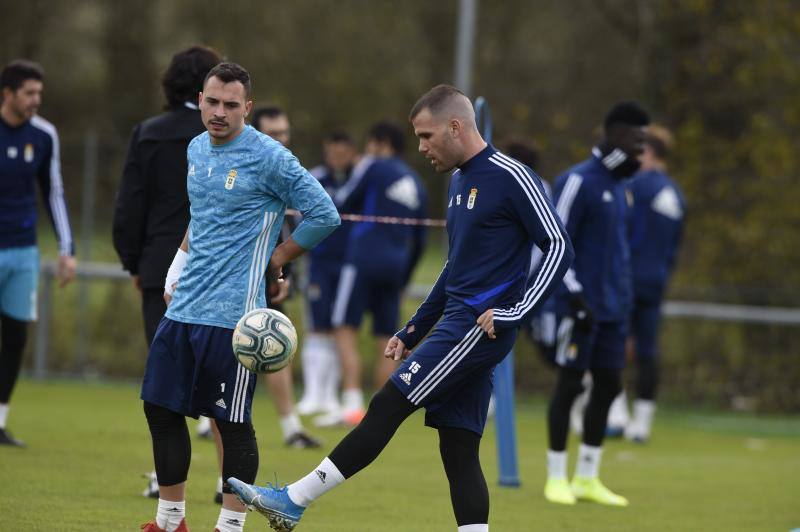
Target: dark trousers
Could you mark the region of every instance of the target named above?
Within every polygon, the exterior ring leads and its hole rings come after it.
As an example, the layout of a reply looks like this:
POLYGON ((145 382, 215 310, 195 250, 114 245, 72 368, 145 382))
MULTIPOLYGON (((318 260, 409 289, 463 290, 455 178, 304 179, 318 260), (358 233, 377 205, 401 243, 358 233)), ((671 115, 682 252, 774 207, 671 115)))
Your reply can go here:
POLYGON ((142 291, 142 310, 144 322, 146 339, 148 347, 152 344, 153 339, 158 326, 166 311, 166 304, 163 298, 164 288, 144 288, 142 291))

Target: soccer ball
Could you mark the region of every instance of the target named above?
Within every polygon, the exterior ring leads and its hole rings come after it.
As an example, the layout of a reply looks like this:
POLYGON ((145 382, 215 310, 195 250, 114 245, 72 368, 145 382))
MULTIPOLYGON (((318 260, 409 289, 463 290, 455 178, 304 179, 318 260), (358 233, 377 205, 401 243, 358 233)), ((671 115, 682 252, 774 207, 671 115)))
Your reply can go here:
POLYGON ((232 341, 233 352, 238 361, 247 369, 256 373, 270 373, 278 371, 285 367, 292 361, 297 345, 297 331, 287 316, 273 309, 261 308, 246 313, 238 322, 234 330, 232 341))

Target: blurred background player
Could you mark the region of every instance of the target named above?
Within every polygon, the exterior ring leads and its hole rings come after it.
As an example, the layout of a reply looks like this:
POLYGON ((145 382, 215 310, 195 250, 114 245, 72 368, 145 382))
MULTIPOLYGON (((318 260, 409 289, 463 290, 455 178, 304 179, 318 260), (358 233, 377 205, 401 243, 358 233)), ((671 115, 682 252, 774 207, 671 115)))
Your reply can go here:
MULTIPOLYGON (((189 201, 186 184, 188 167, 186 150, 190 141, 205 130, 197 103, 197 98, 207 74, 221 59, 214 49, 202 46, 193 46, 174 55, 161 80, 162 89, 166 99, 165 112, 150 118, 135 126, 132 133, 115 205, 112 234, 114 246, 124 269, 130 273, 135 287, 141 294, 145 336, 148 348, 167 307, 163 297, 165 279, 176 248, 180 245, 189 222, 189 201)), ((158 485, 156 475, 152 471, 144 496, 158 498, 158 485)), ((203 417, 198 427, 201 434, 210 436, 211 430, 208 418, 203 417)), ((217 492, 221 500, 221 477, 217 492)))
POLYGON ((632 231, 630 240, 634 303, 630 321, 631 326, 629 346, 633 348, 633 353, 636 365, 636 397, 633 402, 632 417, 625 429, 625 437, 634 441, 643 442, 650 437, 658 385, 658 335, 661 315, 660 311, 668 281, 673 270, 682 235, 685 207, 685 202, 680 188, 667 172, 667 160, 672 150, 673 140, 668 130, 658 125, 650 125, 647 129, 641 161, 641 169, 627 185, 633 197, 632 231))
MULTIPOLYGON (((339 411, 338 391, 341 374, 339 358, 332 332, 331 317, 334 299, 346 250, 348 235, 352 223, 343 221, 341 226, 328 238, 310 252, 307 259, 308 271, 308 281, 305 292, 307 306, 303 344, 301 352, 304 387, 303 396, 297 405, 297 411, 302 415, 322 413, 329 414, 339 411)), ((331 197, 346 183, 358 158, 358 153, 355 140, 344 130, 337 130, 327 134, 323 141, 324 164, 310 170, 331 197)))
MULTIPOLYGON (((284 441, 287 446, 300 449, 320 447, 321 442, 307 433, 295 409, 292 369, 291 365, 278 372, 267 374, 265 378, 272 400, 279 415, 279 421, 284 441)), ((269 136, 288 148, 291 137, 290 123, 286 112, 277 106, 268 106, 254 110, 252 124, 258 131, 269 136)), ((291 264, 284 271, 284 282, 278 285, 278 292, 269 294, 269 307, 285 313, 283 303, 293 290, 294 278, 291 264)), ((294 220, 292 216, 287 216, 284 221, 279 238, 279 243, 284 241, 291 233, 298 220, 294 220)))
POLYGON ((37 206, 36 189, 38 183, 43 204, 55 230, 59 256, 57 275, 62 287, 74 278, 76 267, 74 248, 63 191, 58 135, 54 126, 36 114, 42 100, 44 70, 36 63, 25 60, 16 60, 5 66, 0 74, 2 97, 0 108, 0 445, 24 446, 23 442, 14 438, 6 428, 10 399, 18 377, 27 336, 27 324, 37 319, 37 284, 39 273, 39 255, 36 239, 37 206))
MULTIPOLYGON (((203 414, 213 418, 222 440, 224 477, 239 474, 255 480, 260 459, 250 414, 256 379, 238 363, 232 352, 231 339, 237 320, 248 311, 266 306, 265 283, 280 283, 282 267, 316 245, 337 227, 340 219, 332 202, 318 183, 286 148, 244 123, 252 106, 250 76, 239 64, 220 63, 208 73, 198 107, 208 132, 194 138, 187 150, 188 165, 187 184, 191 206, 189 227, 170 267, 165 284, 166 314, 159 325, 148 356, 141 394, 151 435, 160 495, 156 519, 144 526, 145 532, 185 532, 185 484, 191 459, 191 443, 184 417, 203 414), (284 211, 290 205, 302 212, 305 218, 289 238, 275 247, 284 211)), ((226 485, 216 529, 220 532, 241 532, 245 521, 245 509, 226 485)))
MULTIPOLYGON (((401 296, 424 249, 427 229, 421 225, 412 225, 357 222, 349 231, 346 253, 337 289, 332 318, 336 343, 342 366, 342 411, 318 418, 316 422, 322 426, 344 423, 355 426, 364 415, 364 401, 361 386, 361 361, 358 346, 358 330, 366 311, 372 315, 372 332, 379 349, 387 343, 397 329, 401 296)), ((404 132, 397 126, 388 122, 378 122, 369 129, 365 149, 366 157, 361 160, 346 185, 340 188, 335 197, 339 212, 369 216, 385 216, 420 219, 426 217, 427 201, 424 186, 416 173, 402 159, 405 143, 404 132)), ((379 390, 398 365, 395 361, 379 356, 375 364, 374 389, 379 390)))
POLYGON ((554 358, 559 366, 557 382, 551 398, 548 413, 549 449, 547 455, 548 477, 544 492, 546 499, 554 503, 573 504, 579 499, 615 506, 627 506, 628 500, 612 492, 600 482, 598 475, 609 407, 621 390, 621 372, 625 362, 625 344, 629 314, 632 304, 632 287, 628 229, 630 209, 624 181, 639 169, 644 139, 644 127, 650 122, 647 113, 635 102, 621 102, 610 110, 604 119, 604 139, 593 149, 591 158, 571 168, 555 180, 554 191, 557 210, 569 234, 575 249, 575 261, 552 300, 558 323, 554 358), (574 400, 583 391, 582 378, 588 370, 594 383, 585 409, 583 432, 575 475, 571 484, 567 480, 567 441, 571 408, 574 400))

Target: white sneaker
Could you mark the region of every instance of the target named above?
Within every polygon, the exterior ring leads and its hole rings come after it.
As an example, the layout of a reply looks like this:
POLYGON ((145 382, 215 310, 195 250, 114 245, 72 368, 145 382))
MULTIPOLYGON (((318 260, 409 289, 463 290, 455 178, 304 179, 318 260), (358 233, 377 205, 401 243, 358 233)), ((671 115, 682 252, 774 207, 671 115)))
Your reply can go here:
POLYGON ((650 437, 653 419, 656 407, 654 401, 639 400, 635 400, 633 404, 633 418, 626 428, 624 434, 626 439, 636 442, 641 443, 648 441, 650 437))
POLYGON ((312 422, 316 427, 323 428, 331 428, 340 426, 344 424, 344 411, 341 409, 337 409, 315 417, 312 422))

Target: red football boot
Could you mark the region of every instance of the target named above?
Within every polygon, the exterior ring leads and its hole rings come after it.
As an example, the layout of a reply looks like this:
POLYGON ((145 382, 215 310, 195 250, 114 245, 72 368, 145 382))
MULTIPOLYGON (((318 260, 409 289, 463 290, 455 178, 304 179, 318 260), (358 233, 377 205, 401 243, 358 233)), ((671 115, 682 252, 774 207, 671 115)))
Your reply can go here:
MULTIPOLYGON (((167 532, 158 526, 155 520, 153 520, 141 525, 142 532, 167 532)), ((184 518, 181 522, 179 526, 174 532, 190 532, 184 518)))

